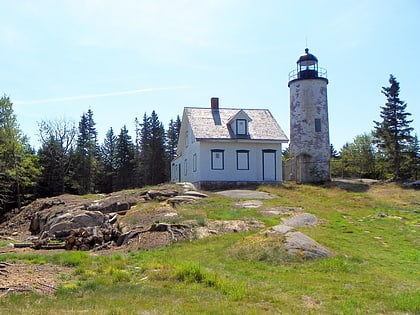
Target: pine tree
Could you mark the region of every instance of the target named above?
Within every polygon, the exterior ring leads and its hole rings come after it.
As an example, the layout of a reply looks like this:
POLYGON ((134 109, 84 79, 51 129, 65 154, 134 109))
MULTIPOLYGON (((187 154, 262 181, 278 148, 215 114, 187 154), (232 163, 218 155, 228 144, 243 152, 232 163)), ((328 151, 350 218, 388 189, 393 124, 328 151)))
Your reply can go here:
POLYGON ((136 116, 134 123, 135 123, 135 141, 134 158, 134 162, 133 160, 134 166, 134 186, 136 187, 140 187, 144 185, 144 177, 142 172, 141 153, 141 128, 142 130, 141 124, 136 116))
POLYGON ((89 109, 87 113, 82 115, 79 124, 79 130, 75 154, 74 173, 74 177, 73 184, 77 192, 81 194, 91 193, 95 191, 95 185, 97 181, 98 171, 98 156, 97 133, 94 120, 93 119, 93 112, 89 109))
POLYGON ((150 184, 154 185, 165 182, 168 178, 168 158, 166 154, 165 145, 166 140, 165 135, 165 130, 163 124, 159 120, 158 115, 153 110, 150 118, 151 124, 151 165, 150 163, 151 173, 150 184))
POLYGON ((176 121, 173 121, 173 119, 171 119, 168 127, 167 136, 167 149, 170 161, 171 161, 176 157, 176 153, 178 144, 179 134, 181 125, 181 121, 179 116, 178 114, 176 121))
POLYGON ((394 180, 401 180, 402 178, 401 166, 405 157, 402 153, 405 150, 412 140, 411 132, 413 128, 409 126, 412 121, 407 119, 411 114, 406 111, 407 104, 399 98, 400 87, 399 83, 393 75, 391 75, 389 80, 390 86, 388 87, 382 87, 382 92, 385 96, 387 100, 385 106, 381 106, 381 112, 380 116, 383 120, 380 122, 374 121, 375 129, 373 134, 375 138, 375 142, 383 152, 386 159, 390 165, 390 169, 393 175, 394 180))
POLYGON ((133 163, 134 155, 134 145, 128 133, 126 126, 124 126, 121 130, 119 135, 117 139, 116 148, 116 189, 118 190, 130 188, 133 188, 133 175, 134 167, 133 163))
POLYGON ((339 159, 340 157, 340 155, 336 150, 333 145, 334 144, 330 144, 330 154, 332 159, 339 159))
POLYGON ((117 147, 117 137, 114 133, 112 127, 107 131, 104 142, 100 149, 101 155, 101 159, 103 167, 101 179, 100 190, 107 193, 114 191, 115 182, 117 167, 116 157, 117 147))
POLYGON ((150 168, 152 155, 151 150, 151 133, 152 135, 150 117, 148 117, 146 113, 144 113, 142 122, 139 126, 141 127, 138 130, 138 146, 139 144, 138 152, 139 156, 138 173, 141 179, 142 185, 150 184, 151 178, 151 170, 150 168))
POLYGON ((164 126, 159 120, 158 116, 154 110, 149 118, 145 112, 143 119, 143 123, 141 124, 140 135, 140 172, 142 175, 143 183, 149 185, 153 185, 161 183, 167 180, 169 171, 168 158, 165 148, 166 139, 164 126))

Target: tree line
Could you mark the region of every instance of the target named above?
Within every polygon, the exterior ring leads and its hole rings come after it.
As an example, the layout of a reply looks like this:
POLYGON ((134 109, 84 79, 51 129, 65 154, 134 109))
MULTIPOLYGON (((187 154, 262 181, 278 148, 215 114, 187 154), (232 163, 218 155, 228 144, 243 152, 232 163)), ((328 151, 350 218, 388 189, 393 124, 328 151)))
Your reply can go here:
POLYGON ((142 120, 134 119, 135 139, 131 137, 125 125, 117 133, 111 128, 107 131, 103 142, 99 144, 93 110, 83 113, 77 126, 74 122, 65 119, 45 120, 38 123, 39 129, 40 147, 36 152, 30 145, 28 139, 20 130, 11 100, 6 95, 0 98, 0 217, 12 209, 40 197, 56 196, 64 193, 79 194, 86 194, 99 192, 108 193, 115 191, 162 183, 170 179, 170 161, 175 157, 181 121, 178 115, 175 120, 171 119, 166 131, 155 110, 149 115, 145 112, 142 120))
MULTIPOLYGON (((170 179, 170 161, 175 158, 181 122, 178 115, 175 120, 171 119, 166 131, 155 110, 149 115, 145 112, 142 120, 134 119, 135 139, 131 137, 126 126, 122 127, 117 134, 111 127, 107 132, 103 142, 99 143, 93 112, 89 109, 81 118, 77 126, 73 122, 63 119, 39 121, 40 150, 35 151, 30 145, 28 139, 21 131, 9 97, 5 96, 0 98, 0 217, 9 211, 36 198, 53 196, 65 193, 84 194, 99 192, 109 193, 115 191, 162 183, 170 179)), ((331 171, 333 177, 364 177, 378 179, 391 179, 397 181, 418 180, 420 168, 420 145, 417 135, 413 135, 411 114, 406 111, 407 104, 399 98, 400 86, 394 75, 390 75, 388 87, 382 87, 381 91, 386 97, 385 105, 381 106, 380 121, 374 121, 374 127, 371 132, 356 136, 353 142, 345 144, 338 153, 331 145, 331 171)), ((284 153, 284 159, 288 154, 287 149, 284 153)))

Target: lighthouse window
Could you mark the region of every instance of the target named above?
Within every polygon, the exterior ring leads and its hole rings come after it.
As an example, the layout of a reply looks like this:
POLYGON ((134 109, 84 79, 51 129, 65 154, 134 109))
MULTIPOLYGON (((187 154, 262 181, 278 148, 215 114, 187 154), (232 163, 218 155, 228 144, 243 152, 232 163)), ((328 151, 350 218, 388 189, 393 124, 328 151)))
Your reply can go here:
POLYGON ((321 132, 321 119, 317 119, 319 118, 315 119, 315 132, 321 132))

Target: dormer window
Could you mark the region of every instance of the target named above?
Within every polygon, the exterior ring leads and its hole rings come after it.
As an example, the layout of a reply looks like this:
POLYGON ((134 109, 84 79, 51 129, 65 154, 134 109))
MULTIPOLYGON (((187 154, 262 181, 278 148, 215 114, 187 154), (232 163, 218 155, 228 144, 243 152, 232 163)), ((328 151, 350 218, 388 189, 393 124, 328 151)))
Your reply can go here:
POLYGON ((247 120, 245 119, 236 119, 236 135, 247 135, 247 120))
POLYGON ((232 133, 234 137, 240 138, 241 139, 245 139, 250 137, 249 124, 252 120, 244 110, 239 110, 236 114, 229 118, 228 123, 228 127, 232 133))

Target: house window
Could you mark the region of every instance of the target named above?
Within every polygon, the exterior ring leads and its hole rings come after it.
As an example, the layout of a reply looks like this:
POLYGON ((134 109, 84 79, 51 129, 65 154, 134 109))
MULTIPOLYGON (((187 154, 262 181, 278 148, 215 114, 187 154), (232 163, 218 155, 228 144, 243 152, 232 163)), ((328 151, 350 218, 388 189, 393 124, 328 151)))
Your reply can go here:
POLYGON ((184 162, 184 176, 187 176, 187 159, 185 159, 184 162))
POLYGON ((193 154, 193 172, 196 172, 197 170, 197 155, 195 154, 193 154))
POLYGON ((245 119, 237 119, 236 122, 236 134, 239 135, 247 135, 247 120, 245 119))
POLYGON ((224 168, 224 150, 214 149, 216 150, 211 150, 211 169, 214 170, 223 170, 224 168))
POLYGON ((315 120, 315 132, 321 132, 321 119, 317 118, 315 120))
POLYGON ((247 150, 237 150, 237 170, 249 170, 249 151, 247 150))

